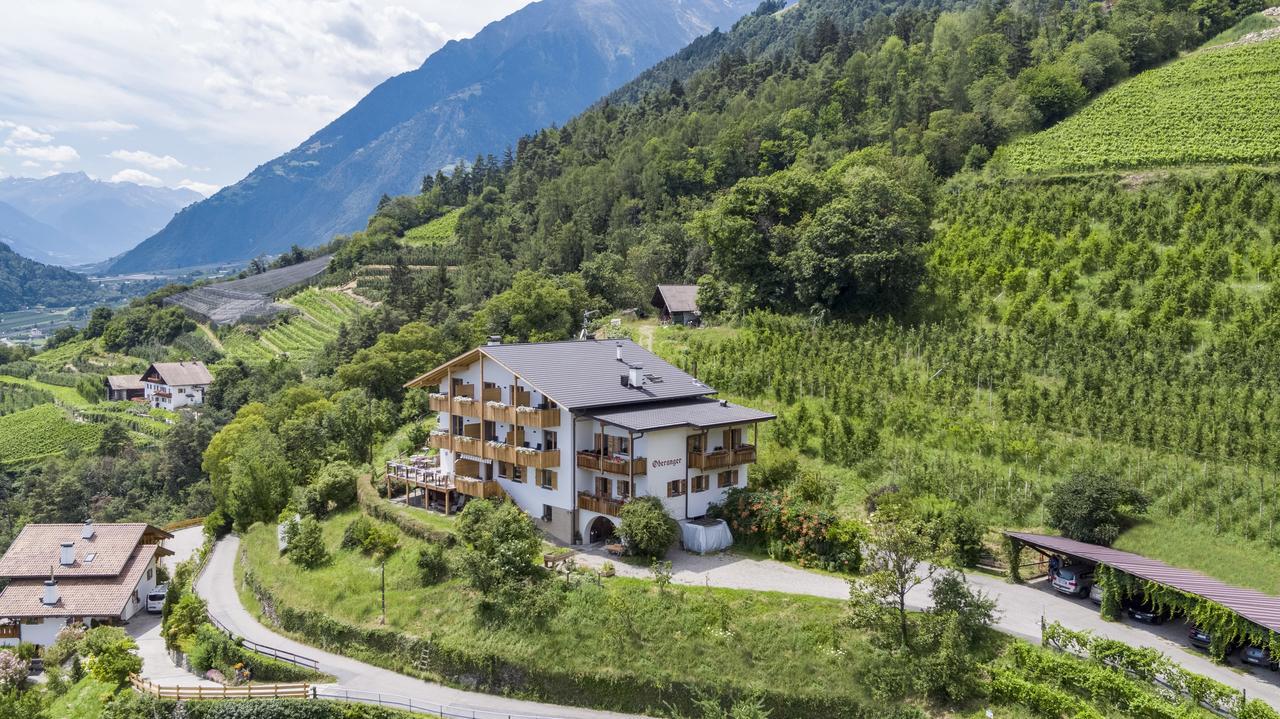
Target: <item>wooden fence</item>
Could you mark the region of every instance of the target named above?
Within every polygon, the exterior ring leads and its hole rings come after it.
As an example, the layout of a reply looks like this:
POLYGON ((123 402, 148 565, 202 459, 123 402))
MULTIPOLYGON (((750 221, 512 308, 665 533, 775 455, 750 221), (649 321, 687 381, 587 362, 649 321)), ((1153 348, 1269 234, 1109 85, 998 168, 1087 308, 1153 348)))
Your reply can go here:
POLYGON ((236 686, 162 686, 141 678, 135 675, 130 675, 130 683, 136 691, 158 698, 180 700, 266 699, 281 698, 309 699, 315 697, 312 688, 308 683, 289 684, 255 684, 236 686))

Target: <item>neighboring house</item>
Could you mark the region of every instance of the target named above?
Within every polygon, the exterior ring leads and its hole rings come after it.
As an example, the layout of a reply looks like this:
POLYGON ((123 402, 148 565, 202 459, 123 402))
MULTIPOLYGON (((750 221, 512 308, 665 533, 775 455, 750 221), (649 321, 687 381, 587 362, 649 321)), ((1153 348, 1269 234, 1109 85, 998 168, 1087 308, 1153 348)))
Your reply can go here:
POLYGON ((0 560, 0 578, 9 583, 0 594, 0 645, 10 645, 25 642, 46 646, 52 644, 59 630, 68 623, 79 622, 89 625, 125 623, 145 606, 146 595, 157 586, 157 560, 172 553, 161 546, 172 534, 143 523, 96 525, 87 521, 83 524, 26 524, 0 560))
POLYGON ((651 303, 658 310, 660 321, 686 325, 697 325, 700 321, 700 313, 697 303, 697 285, 658 285, 651 303))
POLYGON ((140 377, 133 375, 113 375, 106 378, 105 382, 109 401, 145 401, 145 385, 140 377))
POLYGON ((181 407, 203 404, 205 392, 213 381, 213 377, 202 361, 163 363, 152 364, 141 377, 147 403, 156 408, 175 410, 181 407))
POLYGON ((429 399, 430 408, 439 413, 438 429, 430 436, 430 446, 440 450, 439 471, 418 485, 456 505, 468 498, 507 495, 537 520, 545 531, 565 542, 596 542, 613 535, 622 505, 632 497, 656 495, 677 520, 700 518, 729 488, 746 486, 748 466, 756 461, 755 430, 757 423, 775 418, 772 414, 714 399, 715 390, 630 341, 593 340, 505 345, 494 341, 464 354, 411 381, 408 386, 440 388, 429 399))

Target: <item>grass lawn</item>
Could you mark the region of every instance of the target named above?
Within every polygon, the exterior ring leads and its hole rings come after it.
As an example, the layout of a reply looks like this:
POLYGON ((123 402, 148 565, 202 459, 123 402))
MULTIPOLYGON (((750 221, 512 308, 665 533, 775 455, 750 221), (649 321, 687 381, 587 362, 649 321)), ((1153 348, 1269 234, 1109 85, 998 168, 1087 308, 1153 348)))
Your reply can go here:
MULTIPOLYGON (((465 644, 522 664, 549 664, 567 672, 606 670, 639 675, 658 682, 689 681, 745 690, 783 687, 800 693, 839 694, 863 699, 863 639, 841 625, 846 610, 842 602, 811 597, 717 589, 679 587, 662 596, 649 581, 619 578, 605 580, 602 587, 586 581, 568 594, 562 610, 543 629, 486 625, 475 620, 476 596, 459 578, 431 587, 420 587, 414 562, 421 542, 401 534, 401 549, 387 561, 387 625, 437 642, 465 644)), ((343 529, 358 515, 350 511, 324 522, 325 541, 334 558, 330 565, 313 571, 302 570, 277 555, 274 526, 256 525, 242 539, 248 561, 259 580, 286 605, 323 611, 335 619, 362 626, 375 627, 379 620, 379 571, 374 561, 358 553, 338 549, 343 529)))
POLYGON ((1178 566, 1199 571, 1228 583, 1251 588, 1274 595, 1280 595, 1280 557, 1263 542, 1246 540, 1232 535, 1214 535, 1212 531, 1176 518, 1156 516, 1123 533, 1114 544, 1115 548, 1140 554, 1178 566))
POLYGON ((70 687, 66 693, 54 700, 49 711, 49 716, 59 719, 96 719, 101 716, 104 705, 102 699, 104 694, 114 693, 115 687, 87 676, 70 687))

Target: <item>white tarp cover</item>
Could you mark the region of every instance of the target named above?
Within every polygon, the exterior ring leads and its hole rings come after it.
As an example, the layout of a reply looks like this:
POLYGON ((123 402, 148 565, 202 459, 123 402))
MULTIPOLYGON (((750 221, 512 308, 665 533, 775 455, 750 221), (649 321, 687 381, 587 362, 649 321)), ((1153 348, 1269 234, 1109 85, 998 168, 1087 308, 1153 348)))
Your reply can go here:
POLYGON ((687 551, 702 554, 720 551, 732 545, 733 539, 730 529, 723 520, 705 520, 695 521, 685 520, 680 522, 683 548, 687 551))

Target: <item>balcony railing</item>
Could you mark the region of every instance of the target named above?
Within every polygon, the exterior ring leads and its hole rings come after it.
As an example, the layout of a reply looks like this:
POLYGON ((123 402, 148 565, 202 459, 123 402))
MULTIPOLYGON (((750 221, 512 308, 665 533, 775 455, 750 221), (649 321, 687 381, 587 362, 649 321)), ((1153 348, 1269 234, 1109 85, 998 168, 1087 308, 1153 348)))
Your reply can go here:
POLYGON ((559 428, 561 421, 561 413, 559 408, 547 409, 538 409, 521 406, 514 408, 514 419, 513 424, 518 424, 522 426, 537 428, 559 428))
POLYGON ((517 447, 515 451, 516 458, 515 463, 519 465, 540 469, 554 469, 560 466, 560 450, 540 450, 522 447, 517 447))
POLYGON ((466 477, 459 475, 454 475, 454 486, 458 492, 465 495, 478 498, 488 498, 501 496, 504 492, 498 482, 491 480, 484 480, 472 477, 466 477))
POLYGON ((457 451, 479 457, 484 457, 485 443, 478 438, 469 437, 461 435, 454 435, 454 447, 457 451))
POLYGON ((428 438, 427 446, 436 450, 449 449, 449 435, 446 433, 432 433, 428 438))
POLYGON ((580 492, 578 495, 578 505, 579 509, 595 512, 612 516, 619 516, 622 507, 624 502, 613 498, 594 495, 586 492, 580 492))
POLYGON ((481 400, 485 402, 493 401, 500 402, 502 397, 502 391, 500 387, 483 387, 481 400))
POLYGON ((577 467, 586 469, 612 473, 630 475, 644 475, 646 471, 647 459, 642 457, 626 459, 584 450, 577 453, 577 467))
POLYGON ((449 399, 447 395, 438 393, 432 393, 429 397, 429 409, 434 412, 441 413, 450 413, 449 399))
POLYGON ((468 396, 466 397, 455 396, 453 400, 453 407, 451 414, 480 419, 481 418, 483 403, 477 402, 468 396))
POLYGON ((707 470, 721 469, 756 462, 756 447, 752 445, 744 445, 732 450, 724 449, 706 453, 690 452, 688 456, 689 468, 707 470))
MULTIPOLYGON (((453 435, 455 451, 486 459, 538 469, 557 469, 560 464, 561 457, 559 449, 543 450, 461 435, 453 435)), ((428 446, 438 449, 449 449, 449 434, 441 432, 429 435, 428 446)))

